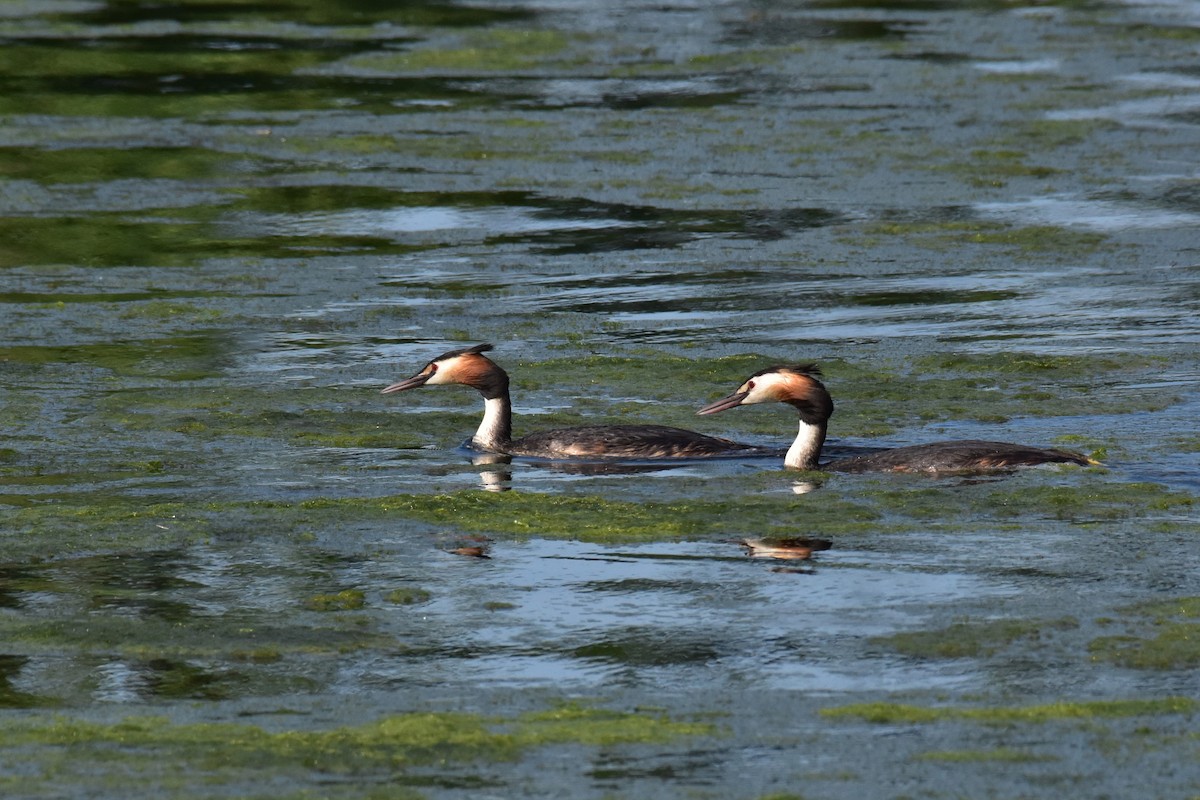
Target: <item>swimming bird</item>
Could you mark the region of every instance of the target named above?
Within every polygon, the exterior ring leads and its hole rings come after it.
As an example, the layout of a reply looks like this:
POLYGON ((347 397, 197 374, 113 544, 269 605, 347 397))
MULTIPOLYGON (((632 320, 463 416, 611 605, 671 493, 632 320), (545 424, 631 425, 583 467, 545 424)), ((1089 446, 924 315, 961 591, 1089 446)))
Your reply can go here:
POLYGON ((517 439, 512 438, 512 412, 508 373, 483 354, 494 349, 492 344, 479 344, 448 352, 436 357, 410 378, 391 384, 381 391, 386 394, 435 385, 458 384, 476 389, 484 399, 484 418, 470 441, 472 448, 488 452, 555 459, 592 458, 661 459, 668 458, 691 458, 736 455, 770 455, 773 450, 670 426, 638 424, 581 426, 536 432, 517 439))
POLYGON ((832 542, 826 539, 812 538, 787 538, 755 537, 736 541, 745 549, 746 555, 756 558, 771 558, 785 560, 809 560, 814 552, 829 550, 832 546, 832 542))
POLYGON ((974 472, 1050 463, 1097 464, 1092 459, 1071 451, 983 440, 944 441, 895 448, 819 463, 828 423, 835 407, 829 392, 817 377, 822 373, 815 364, 770 367, 753 374, 733 393, 698 410, 697 415, 709 415, 743 405, 773 402, 788 403, 800 413, 799 430, 785 457, 785 466, 796 469, 844 472, 892 471, 897 472, 974 472))

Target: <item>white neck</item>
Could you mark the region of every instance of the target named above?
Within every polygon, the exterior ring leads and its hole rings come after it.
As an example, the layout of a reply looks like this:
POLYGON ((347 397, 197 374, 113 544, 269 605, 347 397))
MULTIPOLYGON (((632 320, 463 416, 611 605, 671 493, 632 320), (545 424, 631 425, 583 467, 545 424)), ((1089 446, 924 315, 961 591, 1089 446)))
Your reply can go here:
POLYGON ((824 425, 815 425, 807 423, 801 419, 797 436, 788 451, 785 458, 785 466, 792 469, 813 470, 818 468, 818 461, 826 435, 826 429, 824 425))
POLYGON ((485 399, 485 409, 483 419, 472 440, 474 445, 483 450, 501 452, 509 445, 511 434, 511 403, 507 397, 485 399))

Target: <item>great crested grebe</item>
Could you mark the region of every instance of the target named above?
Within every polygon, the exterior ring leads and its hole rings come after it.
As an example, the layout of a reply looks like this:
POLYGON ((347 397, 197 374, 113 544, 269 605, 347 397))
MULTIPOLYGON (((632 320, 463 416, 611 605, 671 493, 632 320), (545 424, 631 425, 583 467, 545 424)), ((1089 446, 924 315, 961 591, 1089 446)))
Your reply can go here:
POLYGON ((492 344, 480 344, 445 353, 432 360, 418 373, 407 379, 387 386, 382 393, 394 393, 428 385, 461 384, 475 389, 485 398, 484 418, 471 440, 472 447, 487 452, 558 459, 605 458, 647 459, 708 457, 723 455, 768 455, 775 450, 740 443, 679 428, 655 425, 625 425, 583 426, 542 431, 512 440, 512 416, 508 373, 482 354, 493 349, 492 344))
POLYGON ((826 388, 816 377, 821 374, 815 364, 772 367, 751 375, 733 394, 697 410, 698 415, 708 415, 743 405, 771 402, 787 403, 800 411, 799 431, 785 458, 785 466, 796 469, 847 472, 887 471, 906 472, 964 472, 992 470, 1049 463, 1067 463, 1090 465, 1098 463, 1076 452, 981 440, 946 441, 894 448, 819 464, 829 419, 833 412, 832 398, 826 388))
POLYGON ((815 538, 779 538, 763 537, 761 538, 748 538, 735 542, 744 548, 746 555, 757 558, 771 558, 785 560, 809 560, 814 552, 828 550, 833 546, 830 540, 815 538))

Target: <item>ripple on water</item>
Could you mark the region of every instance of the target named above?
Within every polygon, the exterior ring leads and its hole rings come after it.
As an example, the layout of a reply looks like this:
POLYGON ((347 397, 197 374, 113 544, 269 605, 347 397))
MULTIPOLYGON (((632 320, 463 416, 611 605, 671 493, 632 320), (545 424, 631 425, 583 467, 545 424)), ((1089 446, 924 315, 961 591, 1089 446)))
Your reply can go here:
POLYGON ((1032 59, 1030 60, 993 61, 985 61, 973 62, 972 66, 981 72, 1005 75, 1017 75, 1058 72, 1061 67, 1060 59, 1032 59))
POLYGON ((269 214, 243 213, 235 216, 231 226, 251 235, 295 236, 382 237, 425 237, 435 240, 451 238, 457 241, 480 240, 500 235, 561 230, 592 230, 621 227, 627 223, 612 219, 558 219, 548 217, 538 209, 503 206, 479 209, 429 206, 386 209, 360 209, 314 214, 269 214))
MULTIPOLYGON (((1061 110, 1047 113, 1046 118, 1052 121, 1104 120, 1133 127, 1166 129, 1184 126, 1189 128, 1195 125, 1200 109, 1200 93, 1195 91, 1191 81, 1183 82, 1171 80, 1168 85, 1169 89, 1179 89, 1181 83, 1189 92, 1185 94, 1170 93, 1159 96, 1129 100, 1103 106, 1061 110)), ((1141 83, 1150 83, 1147 79, 1141 83)))
MULTIPOLYGON (((800 567, 750 560, 732 543, 666 543, 603 549, 573 541, 534 540, 501 545, 486 566, 450 560, 438 566, 441 598, 423 608, 422 653, 446 647, 468 655, 430 673, 430 658, 404 658, 373 663, 371 683, 446 683, 501 685, 547 685, 594 691, 612 682, 628 684, 722 685, 732 674, 763 687, 833 691, 879 687, 878 656, 864 647, 864 638, 919 623, 930 610, 954 606, 966 598, 1005 597, 1013 587, 952 570, 932 569, 917 563, 880 562, 877 555, 849 550, 800 567), (484 597, 502 604, 481 612, 484 597)), ((960 679, 953 674, 889 664, 888 688, 924 688, 960 679)))
POLYGON ((1069 226, 1076 226, 1102 231, 1170 229, 1200 224, 1200 214, 1156 207, 1149 204, 1068 197, 1042 197, 1012 202, 980 204, 976 207, 982 216, 1025 224, 1069 226))

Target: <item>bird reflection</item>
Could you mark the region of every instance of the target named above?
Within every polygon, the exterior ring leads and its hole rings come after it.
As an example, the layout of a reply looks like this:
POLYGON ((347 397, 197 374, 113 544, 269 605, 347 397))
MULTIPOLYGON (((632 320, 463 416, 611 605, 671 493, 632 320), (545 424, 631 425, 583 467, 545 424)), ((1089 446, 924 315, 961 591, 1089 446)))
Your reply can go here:
POLYGON ((474 558, 489 559, 491 558, 486 547, 482 545, 473 545, 469 546, 463 546, 450 549, 446 552, 457 555, 474 558))
POLYGON ((479 471, 481 486, 484 491, 501 492, 510 490, 512 481, 512 471, 510 467, 512 459, 509 455, 492 453, 477 453, 471 457, 472 465, 490 467, 479 471))
POLYGON ((580 475, 612 475, 633 474, 654 472, 678 468, 682 463, 660 463, 598 460, 594 461, 543 461, 533 462, 533 466, 567 474, 580 475))

